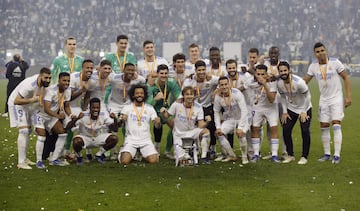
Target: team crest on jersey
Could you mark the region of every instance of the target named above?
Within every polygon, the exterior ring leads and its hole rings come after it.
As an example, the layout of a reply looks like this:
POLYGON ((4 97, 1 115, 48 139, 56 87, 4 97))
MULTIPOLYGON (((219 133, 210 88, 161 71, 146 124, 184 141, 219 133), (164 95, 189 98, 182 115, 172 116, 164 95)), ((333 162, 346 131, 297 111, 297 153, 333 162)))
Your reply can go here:
POLYGON ((209 88, 210 86, 210 84, 205 84, 205 88, 209 88))
POLYGON ((333 69, 332 66, 329 66, 328 70, 332 70, 333 69))

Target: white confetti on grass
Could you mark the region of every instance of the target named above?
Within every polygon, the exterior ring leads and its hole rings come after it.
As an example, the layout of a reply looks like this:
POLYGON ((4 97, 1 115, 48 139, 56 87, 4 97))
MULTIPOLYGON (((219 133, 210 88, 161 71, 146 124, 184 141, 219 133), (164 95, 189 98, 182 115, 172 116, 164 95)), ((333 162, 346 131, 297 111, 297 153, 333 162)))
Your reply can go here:
POLYGON ((125 195, 126 197, 130 196, 130 194, 126 192, 125 195))

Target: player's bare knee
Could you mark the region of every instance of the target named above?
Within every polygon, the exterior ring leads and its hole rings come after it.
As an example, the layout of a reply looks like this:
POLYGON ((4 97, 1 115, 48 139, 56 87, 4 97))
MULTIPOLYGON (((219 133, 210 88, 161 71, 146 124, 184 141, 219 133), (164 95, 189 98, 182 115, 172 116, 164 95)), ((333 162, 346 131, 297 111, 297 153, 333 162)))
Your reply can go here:
POLYGON ((148 155, 150 156, 146 157, 147 162, 151 164, 158 163, 158 155, 156 154, 152 154, 154 155, 148 155))
POLYGON ((132 157, 130 153, 128 152, 122 152, 120 158, 120 163, 125 165, 130 163, 132 159, 132 157))
POLYGON ((83 140, 79 137, 75 137, 73 140, 73 147, 76 152, 80 152, 82 149, 84 145, 84 144, 83 140))

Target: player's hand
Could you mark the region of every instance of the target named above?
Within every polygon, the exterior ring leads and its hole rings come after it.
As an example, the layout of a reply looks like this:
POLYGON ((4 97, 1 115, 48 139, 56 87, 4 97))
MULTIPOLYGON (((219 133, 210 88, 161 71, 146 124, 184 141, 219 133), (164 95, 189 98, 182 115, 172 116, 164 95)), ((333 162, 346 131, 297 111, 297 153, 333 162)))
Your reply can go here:
POLYGON ((166 108, 165 107, 161 107, 160 112, 161 113, 162 113, 166 112, 166 108))
POLYGON ((345 108, 351 105, 352 101, 351 98, 345 98, 345 108))
POLYGON ((64 112, 60 112, 58 115, 58 119, 61 120, 65 119, 66 116, 64 112))
POLYGON ((243 130, 238 128, 236 130, 236 134, 239 138, 245 136, 245 134, 243 130))
POLYGON ((205 116, 205 121, 207 122, 211 122, 212 120, 210 115, 206 115, 208 116, 205 116))
POLYGON ((309 119, 311 118, 306 114, 308 113, 302 112, 301 112, 299 116, 300 122, 304 123, 305 122, 309 119))
POLYGON ((287 120, 287 119, 291 120, 291 118, 288 113, 283 113, 281 118, 281 122, 282 124, 286 124, 287 120))
POLYGON ((82 112, 80 112, 77 118, 78 119, 80 119, 84 117, 84 113, 82 112))
POLYGON ((88 89, 88 84, 84 84, 81 89, 82 93, 86 93, 88 89))
POLYGON ((154 100, 159 100, 163 99, 163 94, 164 93, 160 92, 154 97, 154 100))
POLYGON ((120 117, 120 119, 126 121, 127 119, 127 115, 125 114, 121 114, 120 117))
POLYGON ((206 75, 206 80, 209 81, 212 79, 212 75, 210 73, 206 75))
POLYGON ((109 116, 111 117, 109 118, 115 119, 116 118, 116 114, 112 113, 111 112, 109 116))
POLYGON ((220 136, 223 135, 223 131, 222 133, 221 129, 216 129, 215 134, 218 138, 220 136))
POLYGON ((138 78, 138 74, 139 73, 135 72, 132 79, 134 80, 138 78))

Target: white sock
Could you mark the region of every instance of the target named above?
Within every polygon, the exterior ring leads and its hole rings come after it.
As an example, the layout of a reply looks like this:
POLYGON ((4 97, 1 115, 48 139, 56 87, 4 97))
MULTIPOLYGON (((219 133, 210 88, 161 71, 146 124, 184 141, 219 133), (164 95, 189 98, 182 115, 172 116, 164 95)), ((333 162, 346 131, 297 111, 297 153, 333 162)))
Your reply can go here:
POLYGON ((254 152, 252 144, 251 131, 249 131, 246 133, 247 145, 248 150, 247 154, 248 152, 251 156, 255 153, 254 152))
POLYGON ((92 152, 90 148, 86 148, 86 154, 92 154, 92 152))
POLYGON ((65 132, 64 134, 60 134, 59 133, 58 138, 55 145, 55 149, 52 157, 52 161, 58 159, 60 156, 64 148, 64 147, 66 140, 67 135, 65 132))
POLYGON ((19 129, 18 140, 17 139, 18 149, 18 163, 24 163, 26 159, 26 151, 29 140, 29 130, 24 128, 25 129, 19 129))
POLYGON ((254 155, 255 155, 259 156, 260 144, 260 138, 252 138, 252 146, 254 151, 254 155))
POLYGON ((220 136, 218 137, 222 150, 226 151, 227 155, 234 157, 236 156, 231 147, 229 142, 228 141, 225 136, 221 135, 223 136, 220 136))
POLYGON ((342 144, 342 134, 341 125, 339 124, 334 124, 333 126, 334 142, 334 156, 336 156, 340 157, 341 148, 342 144))
POLYGON ((102 147, 100 147, 98 153, 97 151, 95 155, 97 156, 101 156, 107 151, 102 147))
POLYGON ((36 148, 36 157, 37 161, 42 161, 42 157, 44 145, 44 143, 46 139, 47 138, 43 136, 39 136, 37 137, 36 148))
POLYGON ((276 156, 278 155, 279 143, 279 139, 271 139, 271 152, 272 156, 276 156))
POLYGON ((242 157, 247 157, 247 141, 246 136, 242 136, 244 137, 240 137, 239 140, 239 144, 242 157))
POLYGON ((208 146, 210 137, 210 134, 205 134, 202 136, 201 143, 201 158, 206 158, 208 150, 208 146))
POLYGON ((160 142, 154 142, 155 149, 156 149, 159 154, 160 154, 160 142))
POLYGON ((331 155, 330 146, 330 141, 331 137, 330 135, 330 131, 329 127, 325 128, 321 128, 321 134, 322 142, 324 150, 324 154, 331 155))

